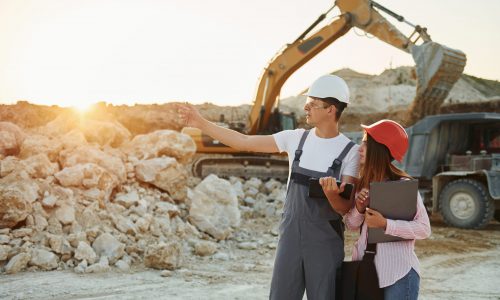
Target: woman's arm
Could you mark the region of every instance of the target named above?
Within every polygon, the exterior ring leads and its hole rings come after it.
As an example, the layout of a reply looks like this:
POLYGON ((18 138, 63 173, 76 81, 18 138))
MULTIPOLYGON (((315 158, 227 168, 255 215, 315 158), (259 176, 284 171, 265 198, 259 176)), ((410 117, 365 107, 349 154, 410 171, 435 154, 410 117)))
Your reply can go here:
POLYGON ((344 217, 344 222, 347 228, 352 231, 359 231, 359 229, 365 218, 365 215, 359 212, 355 206, 350 209, 350 210, 344 217))
POLYGON ((431 233, 430 222, 422 199, 419 193, 418 195, 417 202, 417 211, 414 219, 411 221, 393 220, 387 219, 387 224, 385 229, 385 233, 391 235, 401 237, 407 239, 424 239, 429 237, 431 233))

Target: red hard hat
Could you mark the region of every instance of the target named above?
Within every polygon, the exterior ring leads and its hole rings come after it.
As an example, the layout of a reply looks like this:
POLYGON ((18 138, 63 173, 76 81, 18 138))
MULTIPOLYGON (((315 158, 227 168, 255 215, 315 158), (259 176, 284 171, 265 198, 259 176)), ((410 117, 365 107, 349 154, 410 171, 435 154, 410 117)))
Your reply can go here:
POLYGON ((401 162, 408 148, 408 136, 406 132, 402 126, 396 122, 391 120, 384 119, 370 125, 361 125, 368 134, 376 141, 386 146, 389 150, 392 157, 398 161, 401 162))

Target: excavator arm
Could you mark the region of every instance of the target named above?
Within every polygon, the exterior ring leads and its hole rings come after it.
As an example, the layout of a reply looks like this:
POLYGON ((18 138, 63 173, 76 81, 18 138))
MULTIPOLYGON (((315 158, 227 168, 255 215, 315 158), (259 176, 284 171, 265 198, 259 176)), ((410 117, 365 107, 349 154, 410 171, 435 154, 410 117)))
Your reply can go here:
MULTIPOLYGON (((348 32, 352 27, 350 20, 350 15, 344 14, 337 19, 331 22, 306 39, 301 38, 316 24, 314 24, 294 42, 286 46, 271 59, 260 78, 255 98, 254 104, 250 113, 249 120, 250 124, 248 134, 254 134, 258 133, 267 126, 273 107, 282 87, 287 79, 298 69, 336 40, 348 32)), ((319 23, 326 15, 325 12, 315 23, 319 23)))
POLYGON ((255 134, 263 131, 267 128, 271 114, 282 87, 287 79, 298 69, 337 39, 347 33, 352 27, 356 27, 399 49, 412 54, 416 64, 417 86, 417 93, 408 112, 407 125, 411 124, 428 114, 435 114, 447 96, 453 85, 459 78, 464 68, 466 60, 465 55, 460 51, 448 48, 432 41, 425 28, 410 23, 402 17, 373 1, 367 0, 337 0, 335 4, 341 11, 339 18, 327 24, 306 38, 307 34, 315 28, 326 16, 329 11, 322 15, 296 40, 292 43, 287 45, 271 59, 260 78, 253 106, 250 114, 247 133, 255 134), (408 38, 378 12, 375 8, 381 10, 397 19, 414 27, 414 31, 408 38), (420 45, 415 44, 420 38, 424 42, 420 45))
MULTIPOLYGON (((403 17, 396 14, 377 3, 369 0, 337 0, 334 6, 319 18, 292 43, 287 45, 273 57, 265 68, 259 80, 254 101, 244 133, 253 134, 269 133, 282 128, 285 122, 281 122, 282 115, 278 113, 278 127, 274 121, 275 105, 282 87, 287 79, 298 69, 336 40, 347 33, 351 28, 356 27, 401 50, 412 54, 416 64, 417 86, 415 98, 409 110, 408 119, 405 125, 409 125, 427 114, 434 114, 440 106, 461 74, 465 65, 465 56, 462 52, 448 48, 431 41, 426 29, 405 21, 403 17), (383 11, 398 20, 406 22, 416 30, 407 37, 381 15, 378 11, 383 11), (338 17, 323 25, 326 16, 336 5, 341 13, 338 17), (322 27, 313 32, 321 23, 322 27), (421 38, 422 44, 416 45, 421 38)), ((214 172, 220 176, 237 176, 286 179, 288 175, 288 161, 282 157, 273 157, 242 152, 228 147, 203 134, 198 128, 184 128, 183 132, 190 135, 195 141, 199 155, 193 162, 192 171, 195 176, 204 177, 214 172)))

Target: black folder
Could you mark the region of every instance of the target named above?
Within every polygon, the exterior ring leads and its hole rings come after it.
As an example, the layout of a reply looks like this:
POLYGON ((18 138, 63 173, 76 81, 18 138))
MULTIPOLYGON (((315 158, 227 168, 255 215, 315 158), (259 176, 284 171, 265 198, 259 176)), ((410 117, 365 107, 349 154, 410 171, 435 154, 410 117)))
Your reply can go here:
MULTIPOLYGON (((370 184, 370 202, 369 207, 381 213, 386 219, 411 221, 415 218, 417 206, 418 180, 401 180, 399 181, 375 182, 370 184)), ((376 243, 391 242, 405 240, 404 238, 394 236, 385 234, 383 229, 379 228, 368 228, 368 243, 376 243)))

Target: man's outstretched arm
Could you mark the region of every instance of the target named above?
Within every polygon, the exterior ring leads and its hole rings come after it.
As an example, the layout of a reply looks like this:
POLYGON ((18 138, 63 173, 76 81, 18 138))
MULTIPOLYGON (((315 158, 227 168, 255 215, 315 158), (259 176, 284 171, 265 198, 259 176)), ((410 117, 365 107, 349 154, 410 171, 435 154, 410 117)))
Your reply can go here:
POLYGON ((208 135, 224 144, 237 150, 253 152, 273 153, 280 152, 272 135, 246 135, 230 129, 219 126, 203 118, 196 108, 188 104, 177 104, 179 116, 186 126, 198 128, 208 135))

